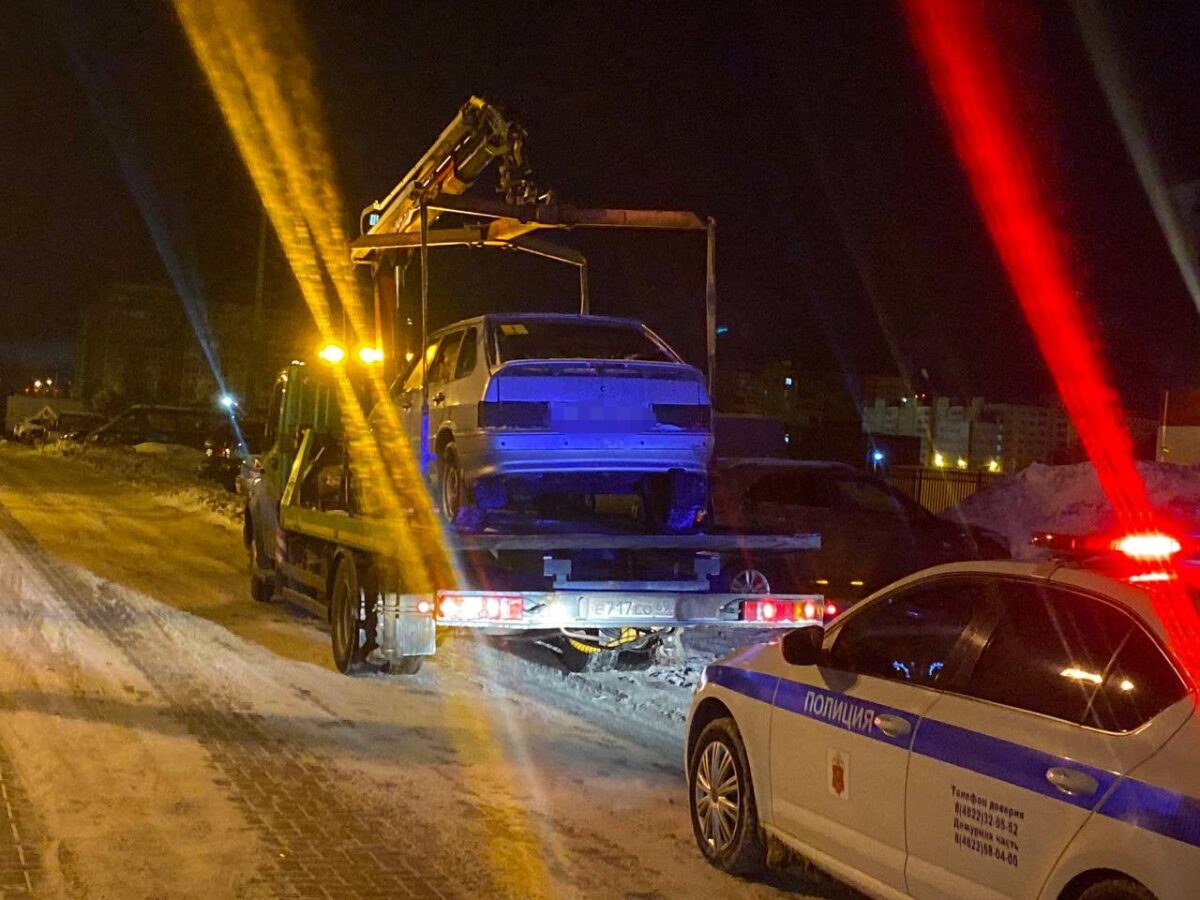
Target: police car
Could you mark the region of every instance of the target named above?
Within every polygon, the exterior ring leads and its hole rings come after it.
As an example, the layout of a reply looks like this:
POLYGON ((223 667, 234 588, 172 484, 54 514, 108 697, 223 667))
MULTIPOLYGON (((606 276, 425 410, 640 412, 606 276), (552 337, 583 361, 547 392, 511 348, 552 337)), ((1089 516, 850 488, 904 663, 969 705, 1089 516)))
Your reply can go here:
POLYGON ((1114 550, 1083 565, 1057 561, 956 563, 925 570, 882 590, 825 626, 799 627, 777 642, 741 649, 705 669, 689 715, 686 760, 692 826, 701 852, 717 868, 746 875, 764 867, 768 842, 789 849, 870 895, 883 898, 1062 898, 1066 900, 1189 900, 1200 897, 1200 728, 1195 683, 1171 649, 1160 612, 1196 602, 1182 568, 1167 559, 1181 544, 1166 534, 1140 534, 1105 543, 1114 550))

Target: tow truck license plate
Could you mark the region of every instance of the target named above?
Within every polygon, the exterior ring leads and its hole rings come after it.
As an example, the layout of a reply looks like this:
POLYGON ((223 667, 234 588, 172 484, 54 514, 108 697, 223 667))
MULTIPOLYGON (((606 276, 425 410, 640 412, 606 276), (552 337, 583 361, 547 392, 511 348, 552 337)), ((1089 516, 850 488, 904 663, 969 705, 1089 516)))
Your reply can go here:
POLYGON ((580 603, 580 615, 586 619, 627 619, 672 618, 675 614, 675 600, 666 598, 642 599, 635 600, 625 599, 612 599, 584 597, 580 603))

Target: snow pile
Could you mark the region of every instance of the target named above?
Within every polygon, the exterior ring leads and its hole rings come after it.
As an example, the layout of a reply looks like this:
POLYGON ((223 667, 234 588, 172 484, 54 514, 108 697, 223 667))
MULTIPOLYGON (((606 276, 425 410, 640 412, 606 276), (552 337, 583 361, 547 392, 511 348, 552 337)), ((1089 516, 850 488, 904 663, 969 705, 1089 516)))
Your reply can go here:
POLYGON ((203 451, 187 446, 157 443, 145 443, 134 446, 92 446, 68 442, 59 442, 44 448, 42 452, 84 463, 123 483, 136 485, 151 491, 166 503, 183 511, 212 513, 224 523, 240 527, 244 499, 212 482, 200 480, 197 470, 204 457, 203 451))
MULTIPOLYGON (((1004 478, 961 503, 949 514, 962 518, 965 522, 999 532, 1007 538, 1013 555, 1018 558, 1032 558, 1041 554, 1028 543, 1033 532, 1091 533, 1110 528, 1113 523, 1112 509, 1099 485, 1094 468, 1089 462, 1070 466, 1032 465, 1016 475, 1004 478)), ((1187 524, 1200 523, 1200 472, 1169 464, 1139 461, 1137 468, 1145 484, 1152 506, 1170 519, 1187 524)))

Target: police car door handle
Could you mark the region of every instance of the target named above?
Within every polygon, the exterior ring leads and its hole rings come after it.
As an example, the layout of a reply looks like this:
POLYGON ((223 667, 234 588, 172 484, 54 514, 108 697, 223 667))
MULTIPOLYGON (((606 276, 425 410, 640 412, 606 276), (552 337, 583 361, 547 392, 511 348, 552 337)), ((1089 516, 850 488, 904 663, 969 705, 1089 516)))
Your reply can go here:
POLYGON ((1059 791, 1070 796, 1080 796, 1094 794, 1098 788, 1097 780, 1084 772, 1064 767, 1052 767, 1046 771, 1046 780, 1059 791))
POLYGON ((889 737, 896 738, 908 735, 911 731, 911 724, 901 717, 887 714, 876 715, 873 721, 873 725, 889 737))

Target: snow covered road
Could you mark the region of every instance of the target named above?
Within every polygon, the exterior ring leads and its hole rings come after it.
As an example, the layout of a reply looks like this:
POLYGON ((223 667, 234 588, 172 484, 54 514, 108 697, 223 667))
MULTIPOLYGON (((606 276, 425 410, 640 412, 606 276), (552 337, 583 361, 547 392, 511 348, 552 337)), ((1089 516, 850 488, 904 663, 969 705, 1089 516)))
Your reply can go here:
POLYGON ((75 897, 710 897, 843 896, 834 884, 789 872, 770 885, 738 882, 705 866, 691 842, 680 763, 687 670, 618 672, 585 678, 564 675, 532 650, 519 656, 467 640, 451 641, 417 677, 344 678, 329 668, 327 637, 315 624, 281 606, 253 604, 246 593, 240 533, 228 518, 205 510, 192 496, 124 482, 82 462, 5 446, 0 448, 0 786, 0 894, 75 897))

